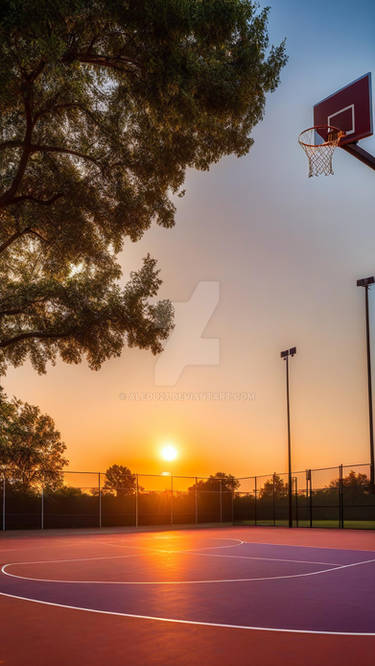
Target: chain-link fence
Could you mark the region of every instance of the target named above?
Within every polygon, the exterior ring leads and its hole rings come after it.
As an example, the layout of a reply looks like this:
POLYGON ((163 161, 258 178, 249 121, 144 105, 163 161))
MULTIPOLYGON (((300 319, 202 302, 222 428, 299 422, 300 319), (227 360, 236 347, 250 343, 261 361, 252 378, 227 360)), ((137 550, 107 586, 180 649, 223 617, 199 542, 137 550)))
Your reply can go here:
MULTIPOLYGON (((370 482, 370 465, 356 465, 306 470, 302 472, 292 472, 292 522, 294 527, 323 527, 375 529, 375 489, 370 482)), ((239 479, 240 487, 235 491, 234 506, 234 522, 251 525, 276 526, 287 526, 289 522, 289 491, 288 474, 276 474, 239 479)))
MULTIPOLYGON (((229 477, 186 477, 167 475, 127 475, 115 480, 102 473, 80 472, 63 472, 54 483, 45 486, 28 484, 23 480, 2 478, 2 530, 19 529, 170 525, 209 523, 231 523, 248 525, 285 526, 289 524, 289 485, 287 473, 237 478, 229 477)), ((341 466, 293 472, 291 494, 292 524, 296 527, 330 527, 375 529, 375 489, 370 482, 370 465, 365 465, 341 466)))

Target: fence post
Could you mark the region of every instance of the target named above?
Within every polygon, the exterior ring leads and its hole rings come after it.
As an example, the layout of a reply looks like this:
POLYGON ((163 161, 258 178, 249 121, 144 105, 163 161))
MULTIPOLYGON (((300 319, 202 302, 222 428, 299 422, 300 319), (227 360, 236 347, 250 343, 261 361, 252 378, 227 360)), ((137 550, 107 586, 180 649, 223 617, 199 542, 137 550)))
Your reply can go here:
POLYGON ((222 493, 222 479, 220 479, 219 492, 219 496, 220 514, 220 522, 223 522, 223 512, 222 493))
POLYGON ((99 471, 98 476, 98 486, 99 496, 98 494, 99 500, 99 528, 103 527, 102 526, 102 503, 101 484, 101 474, 99 471))
POLYGON ((231 500, 231 507, 232 523, 234 526, 234 500, 235 492, 233 488, 232 487, 231 500))
POLYGON ((255 498, 254 507, 254 521, 255 527, 257 524, 257 478, 255 475, 254 480, 254 494, 255 498))
POLYGON ((340 528, 344 528, 344 502, 343 481, 343 467, 342 463, 339 467, 339 526, 340 528))
POLYGON ((198 481, 196 476, 195 478, 195 489, 194 493, 195 507, 195 524, 198 524, 198 489, 197 485, 198 481))
POLYGON ((173 475, 171 475, 171 499, 170 512, 171 510, 170 521, 173 526, 174 519, 173 510, 173 475))
POLYGON ((44 488, 42 485, 41 492, 41 529, 44 529, 44 488))
POLYGON ((295 477, 295 517, 296 525, 297 529, 299 525, 298 508, 298 479, 299 478, 295 477))
POLYGON ((139 523, 139 482, 138 473, 136 476, 136 488, 135 507, 135 526, 138 527, 139 523))
POLYGON ((6 529, 6 480, 4 475, 3 477, 3 481, 2 502, 2 530, 5 531, 6 529))
POLYGON ((272 498, 272 503, 273 521, 273 526, 276 526, 276 520, 275 501, 275 479, 276 473, 274 473, 273 476, 272 498))
POLYGON ((307 469, 307 482, 309 485, 309 516, 310 528, 314 527, 313 526, 313 515, 312 494, 312 473, 310 468, 308 471, 307 469))

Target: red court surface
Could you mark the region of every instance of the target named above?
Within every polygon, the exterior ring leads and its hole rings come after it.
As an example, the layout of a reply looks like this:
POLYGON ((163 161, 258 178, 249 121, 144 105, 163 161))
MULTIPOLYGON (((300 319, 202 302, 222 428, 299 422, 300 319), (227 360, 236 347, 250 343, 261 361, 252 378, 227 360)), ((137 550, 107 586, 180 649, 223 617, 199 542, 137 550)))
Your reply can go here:
POLYGON ((205 665, 218 664, 304 664, 373 666, 375 662, 375 534, 371 532, 272 528, 228 527, 224 528, 163 531, 90 530, 73 532, 9 533, 1 536, 0 612, 0 664, 18 665, 119 664, 205 665))

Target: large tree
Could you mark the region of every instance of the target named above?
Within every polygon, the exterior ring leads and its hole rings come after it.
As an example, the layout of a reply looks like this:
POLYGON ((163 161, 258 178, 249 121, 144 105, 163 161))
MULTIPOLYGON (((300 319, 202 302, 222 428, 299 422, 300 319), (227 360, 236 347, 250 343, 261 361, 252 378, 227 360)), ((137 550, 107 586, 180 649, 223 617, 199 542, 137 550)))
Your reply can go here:
POLYGON ((160 282, 155 263, 149 256, 124 288, 118 285, 121 273, 116 257, 123 248, 125 239, 138 240, 153 221, 167 228, 175 223, 172 196, 181 193, 187 167, 206 169, 226 154, 246 155, 252 143, 251 130, 263 117, 266 93, 277 87, 280 71, 286 60, 284 45, 268 48, 267 9, 261 11, 249 0, 3 0, 0 9, 0 95, 1 117, 0 146, 0 363, 18 365, 28 357, 40 373, 59 354, 66 362, 79 362, 84 354, 92 368, 98 368, 107 357, 120 354, 126 338, 129 344, 160 351, 172 325, 172 308, 168 302, 154 303, 160 282))
POLYGON ((283 478, 279 475, 275 473, 272 478, 265 481, 262 487, 259 492, 259 496, 261 499, 266 498, 271 498, 273 497, 278 498, 287 497, 288 493, 288 480, 283 478))
POLYGON ((360 472, 356 473, 353 469, 347 475, 342 478, 342 482, 339 478, 333 480, 329 485, 329 489, 337 489, 342 485, 344 492, 351 491, 354 495, 355 493, 359 494, 368 492, 370 488, 370 480, 367 474, 360 472))
POLYGON ((221 472, 217 472, 215 475, 211 475, 206 479, 202 479, 197 481, 194 485, 189 488, 189 491, 195 491, 193 490, 204 491, 213 491, 217 492, 221 490, 224 492, 233 492, 241 485, 238 479, 232 475, 221 472))
POLYGON ((121 497, 127 495, 136 493, 136 475, 132 473, 128 467, 121 465, 113 464, 106 470, 105 477, 105 482, 103 488, 104 491, 111 493, 115 492, 117 497, 121 497))
POLYGON ((15 398, 8 400, 2 390, 0 396, 0 475, 5 477, 13 487, 25 491, 43 484, 45 488, 56 489, 62 485, 63 477, 62 473, 63 467, 69 462, 63 457, 66 446, 56 428, 53 420, 49 415, 41 413, 38 407, 21 401, 15 398))

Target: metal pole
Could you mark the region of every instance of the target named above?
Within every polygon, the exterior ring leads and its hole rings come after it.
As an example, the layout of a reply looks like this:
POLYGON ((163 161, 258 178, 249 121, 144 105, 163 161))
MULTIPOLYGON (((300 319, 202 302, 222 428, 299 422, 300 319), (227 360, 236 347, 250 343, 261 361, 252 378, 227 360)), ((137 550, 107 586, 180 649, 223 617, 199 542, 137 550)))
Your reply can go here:
POLYGON ((44 529, 44 489, 42 485, 41 492, 41 529, 44 529))
POLYGON ((370 482, 372 489, 374 489, 375 479, 374 440, 373 423, 373 413, 372 390, 371 361, 370 327, 369 320, 369 298, 368 294, 369 290, 369 285, 365 285, 366 314, 366 335, 367 357, 368 390, 369 425, 370 447, 370 482))
POLYGON ((306 517, 306 521, 308 517, 308 471, 306 468, 305 473, 305 480, 306 484, 305 493, 305 499, 306 517))
POLYGON ((254 494, 255 498, 254 507, 254 521, 255 527, 257 524, 257 478, 255 475, 254 480, 254 494))
POLYGON ((173 475, 171 475, 171 504, 170 506, 171 512, 170 521, 172 525, 174 521, 173 508, 173 475))
POLYGON ((343 467, 342 463, 339 467, 339 526, 340 528, 344 528, 344 515, 343 494, 343 467))
POLYGON ((6 480, 4 475, 3 479, 3 483, 2 504, 2 530, 5 531, 6 529, 6 480))
POLYGON ((292 495, 292 476, 291 453, 291 444, 290 421, 290 404, 289 381, 289 356, 286 356, 285 360, 286 362, 286 384, 287 406, 287 419, 288 441, 288 505, 289 503, 288 512, 288 518, 289 528, 293 527, 292 495))
POLYGON ((295 513, 296 527, 300 526, 299 525, 298 520, 299 522, 298 509, 298 479, 299 478, 295 477, 295 513))
POLYGON ((314 527, 313 526, 313 513, 312 490, 312 473, 311 469, 308 471, 309 475, 309 480, 310 484, 309 491, 309 505, 310 523, 310 528, 314 527))
POLYGON ((102 503, 101 484, 101 474, 99 471, 98 476, 98 480, 99 500, 99 528, 103 527, 102 526, 102 503))
POLYGON ((272 495, 272 502, 273 520, 273 526, 277 525, 276 524, 276 520, 275 501, 275 476, 276 474, 274 472, 273 476, 272 495))
POLYGON ((136 484, 135 513, 135 526, 138 527, 139 523, 139 484, 138 473, 136 476, 136 484))
POLYGON ((220 479, 219 491, 219 495, 220 513, 220 522, 223 522, 223 511, 222 492, 222 479, 220 479))
POLYGON ((195 489, 194 493, 195 497, 195 522, 197 525, 198 521, 198 496, 197 477, 195 477, 195 489))

